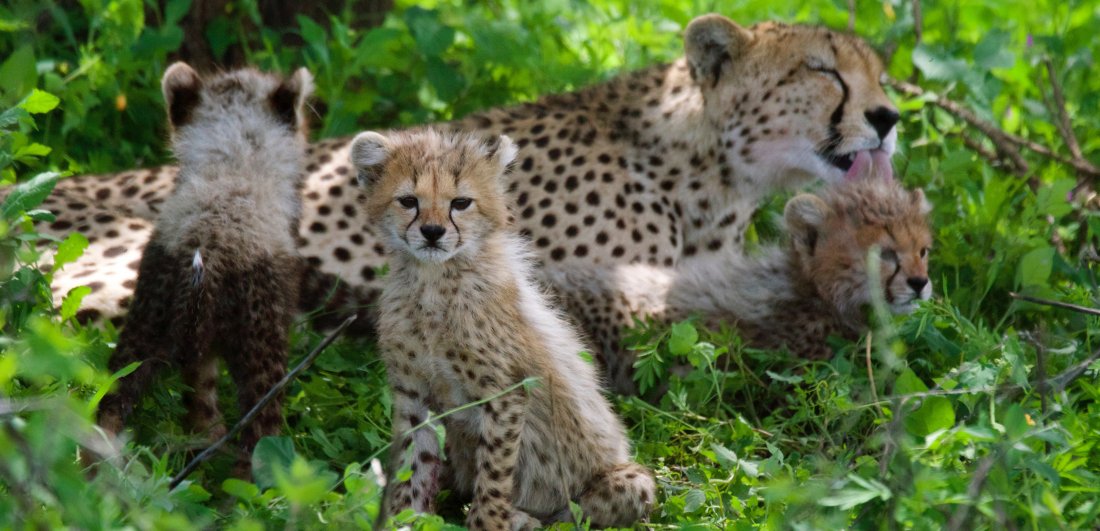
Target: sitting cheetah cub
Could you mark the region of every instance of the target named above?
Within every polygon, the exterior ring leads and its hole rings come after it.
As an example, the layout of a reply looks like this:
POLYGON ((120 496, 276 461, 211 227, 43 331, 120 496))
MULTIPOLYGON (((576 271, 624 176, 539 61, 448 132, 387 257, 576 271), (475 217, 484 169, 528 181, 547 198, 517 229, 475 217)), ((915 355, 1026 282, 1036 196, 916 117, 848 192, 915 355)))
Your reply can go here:
POLYGON ((631 461, 625 429, 601 394, 594 368, 579 355, 586 349, 577 334, 547 302, 534 283, 527 248, 509 226, 504 175, 517 150, 506 136, 489 143, 465 134, 428 131, 385 135, 363 132, 352 143, 350 156, 365 190, 365 209, 382 230, 391 256, 379 305, 379 343, 393 393, 393 449, 390 474, 407 464, 413 469, 411 479, 387 486, 381 519, 410 507, 419 512, 432 512, 441 472, 452 479, 455 493, 473 497, 466 524, 473 529, 519 529, 568 518, 569 501, 576 501, 595 526, 624 526, 646 518, 656 496, 652 472, 631 461), (441 413, 474 401, 483 404, 445 416, 447 462, 441 462, 435 431, 426 425, 430 412, 441 413), (533 390, 515 386, 530 376, 540 380, 533 390))
MULTIPOLYGON (((117 434, 154 375, 167 364, 181 366, 185 383, 192 389, 185 397, 189 428, 212 437, 223 435, 215 388, 218 373, 217 356, 223 357, 236 385, 242 413, 250 409, 286 371, 288 334, 296 308, 301 261, 295 243, 300 208, 298 192, 303 175, 306 144, 304 105, 312 90, 312 75, 302 68, 286 81, 252 70, 228 72, 204 79, 185 63, 174 63, 161 80, 172 132, 172 148, 181 166, 175 189, 163 207, 150 242, 143 252, 132 307, 109 366, 112 372, 140 360, 139 369, 120 380, 117 393, 106 396, 100 406, 99 423, 106 431, 117 434)), ((273 400, 242 433, 240 442, 243 452, 237 471, 240 476, 247 470, 247 459, 260 437, 279 432, 282 423, 281 400, 273 400)))

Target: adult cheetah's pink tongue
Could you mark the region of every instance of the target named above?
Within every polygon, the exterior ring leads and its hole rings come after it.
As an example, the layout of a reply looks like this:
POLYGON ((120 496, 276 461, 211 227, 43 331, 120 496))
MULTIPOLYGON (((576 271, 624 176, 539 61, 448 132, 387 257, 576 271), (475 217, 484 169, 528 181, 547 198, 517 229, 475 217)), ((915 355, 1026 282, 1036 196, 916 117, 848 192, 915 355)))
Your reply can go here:
POLYGON ((893 170, 890 158, 886 151, 879 149, 873 150, 865 150, 857 152, 852 164, 846 173, 845 180, 852 180, 865 177, 872 177, 888 179, 893 179, 893 170))

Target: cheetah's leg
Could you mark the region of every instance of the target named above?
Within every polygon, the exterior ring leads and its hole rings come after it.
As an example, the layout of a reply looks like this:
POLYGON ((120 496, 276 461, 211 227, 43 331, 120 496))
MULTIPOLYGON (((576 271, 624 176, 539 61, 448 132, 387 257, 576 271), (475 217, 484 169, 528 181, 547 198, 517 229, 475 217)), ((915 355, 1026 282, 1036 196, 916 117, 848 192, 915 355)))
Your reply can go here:
POLYGON ((198 359, 182 365, 182 373, 183 381, 191 389, 184 396, 184 403, 187 413, 185 424, 191 432, 203 436, 211 441, 219 439, 225 434, 226 430, 217 402, 217 380, 219 373, 218 358, 209 352, 201 352, 198 359))
POLYGON ((646 520, 655 500, 655 483, 652 473, 644 467, 635 463, 623 463, 603 472, 590 480, 576 501, 581 507, 586 517, 591 519, 593 527, 628 527, 639 521, 646 520))
POLYGON ((477 473, 474 488, 474 497, 466 522, 471 530, 504 530, 532 528, 539 525, 538 520, 513 507, 514 478, 526 411, 527 397, 521 389, 492 400, 482 406, 481 425, 481 436, 476 452, 477 473))
MULTIPOLYGON (((250 411, 269 390, 284 377, 287 369, 288 332, 286 324, 279 319, 256 314, 240 333, 240 340, 228 343, 225 357, 230 374, 237 388, 239 409, 242 415, 250 411)), ((237 464, 233 472, 234 476, 246 479, 250 477, 252 451, 262 437, 280 434, 283 424, 282 403, 283 393, 279 392, 241 432, 238 444, 240 451, 237 464)))
POLYGON ((141 363, 134 372, 120 379, 116 391, 105 396, 99 405, 98 424, 113 436, 118 434, 123 428, 127 418, 157 373, 165 367, 178 362, 178 350, 173 343, 176 338, 174 333, 164 333, 170 329, 174 330, 172 320, 178 318, 180 304, 177 268, 172 255, 159 245, 152 244, 147 246, 140 265, 139 279, 129 317, 119 337, 116 349, 108 364, 109 372, 114 373, 137 361, 141 363))
POLYGON ((390 377, 393 392, 392 421, 393 443, 391 449, 389 474, 391 481, 385 491, 382 510, 379 516, 379 522, 385 522, 386 518, 410 508, 419 513, 435 513, 434 501, 439 490, 439 478, 441 466, 440 451, 435 431, 431 425, 426 425, 413 432, 413 428, 422 424, 429 417, 429 411, 423 399, 424 392, 412 377, 405 375, 390 377), (395 477, 406 465, 411 469, 412 475, 408 481, 397 482, 395 477))

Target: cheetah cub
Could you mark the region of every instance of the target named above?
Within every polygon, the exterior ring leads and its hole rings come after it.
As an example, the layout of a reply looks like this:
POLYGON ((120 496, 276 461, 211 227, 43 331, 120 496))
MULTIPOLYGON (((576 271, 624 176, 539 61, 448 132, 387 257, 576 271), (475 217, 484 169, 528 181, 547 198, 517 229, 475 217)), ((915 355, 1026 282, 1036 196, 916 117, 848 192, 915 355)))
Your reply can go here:
POLYGON ((467 134, 427 131, 386 135, 364 132, 353 140, 350 157, 365 192, 365 209, 382 230, 391 256, 379 306, 379 343, 393 394, 393 449, 390 473, 410 465, 412 478, 387 486, 381 519, 410 507, 419 512, 432 512, 441 474, 451 480, 453 492, 472 500, 466 524, 472 529, 522 529, 569 518, 569 501, 576 501, 595 526, 625 526, 646 518, 656 496, 652 472, 630 460, 630 446, 623 426, 601 394, 594 368, 579 355, 586 349, 577 334, 548 303, 532 279, 531 261, 525 245, 509 226, 503 177, 517 150, 507 136, 487 142, 467 134), (481 403, 441 418, 446 431, 446 462, 442 461, 430 417, 470 403, 481 403), (540 380, 531 390, 515 386, 531 376, 540 380))
MULTIPOLYGON (((114 372, 136 361, 142 362, 136 371, 120 380, 117 392, 103 398, 98 421, 105 430, 116 435, 156 372, 167 365, 178 365, 190 390, 185 396, 189 428, 216 438, 225 432, 217 407, 216 384, 219 356, 224 358, 235 384, 242 413, 250 409, 286 371, 289 326, 296 311, 300 261, 295 245, 300 207, 298 191, 304 172, 306 141, 304 106, 313 89, 312 76, 303 68, 286 80, 251 70, 228 72, 204 79, 185 63, 174 63, 161 80, 172 132, 172 148, 181 168, 174 191, 166 201, 142 258, 130 313, 109 366, 114 372)), ((244 474, 253 445, 263 436, 277 433, 282 425, 281 402, 274 399, 241 434, 241 461, 236 472, 244 474)))

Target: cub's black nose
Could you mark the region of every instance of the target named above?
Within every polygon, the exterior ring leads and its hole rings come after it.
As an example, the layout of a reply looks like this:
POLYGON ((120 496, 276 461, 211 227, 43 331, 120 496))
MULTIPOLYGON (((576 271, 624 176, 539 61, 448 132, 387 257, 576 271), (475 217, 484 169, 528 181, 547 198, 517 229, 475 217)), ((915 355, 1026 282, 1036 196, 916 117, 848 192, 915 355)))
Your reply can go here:
POLYGON ((924 287, 929 283, 929 279, 925 277, 910 277, 907 279, 907 283, 915 293, 920 293, 924 287))
POLYGON ((895 110, 886 106, 881 106, 865 112, 865 116, 868 121, 877 132, 881 141, 886 136, 899 120, 899 113, 895 110))
POLYGON ((419 230, 429 243, 435 243, 445 234, 446 230, 443 226, 437 225, 422 225, 419 230))

